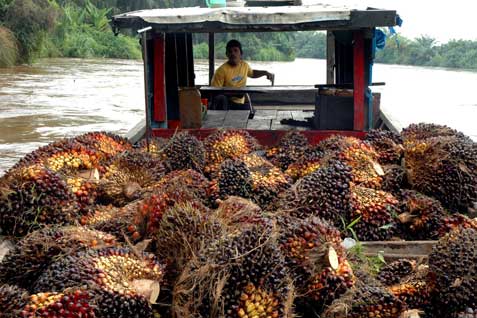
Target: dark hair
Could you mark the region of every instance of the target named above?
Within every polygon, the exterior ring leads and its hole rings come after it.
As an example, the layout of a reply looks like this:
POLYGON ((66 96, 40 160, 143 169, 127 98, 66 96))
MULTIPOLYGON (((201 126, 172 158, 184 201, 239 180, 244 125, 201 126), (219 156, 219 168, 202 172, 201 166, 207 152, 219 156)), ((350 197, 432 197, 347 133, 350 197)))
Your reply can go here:
POLYGON ((243 54, 241 43, 237 40, 233 39, 229 41, 228 41, 226 45, 226 54, 228 53, 230 49, 234 47, 238 47, 240 49, 240 53, 243 54))

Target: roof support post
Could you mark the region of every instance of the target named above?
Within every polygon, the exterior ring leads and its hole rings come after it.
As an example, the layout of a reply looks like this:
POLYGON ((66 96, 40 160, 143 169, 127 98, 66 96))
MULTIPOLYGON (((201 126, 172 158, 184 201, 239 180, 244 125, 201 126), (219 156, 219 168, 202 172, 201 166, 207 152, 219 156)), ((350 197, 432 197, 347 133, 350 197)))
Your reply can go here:
POLYGON ((209 33, 209 85, 211 85, 212 80, 215 70, 215 33, 209 33))
POLYGON ((354 31, 353 34, 353 81, 354 87, 353 91, 354 97, 354 131, 365 131, 365 96, 367 85, 365 82, 365 51, 364 34, 361 30, 359 31, 354 31))
POLYGON ((165 68, 165 33, 158 33, 154 39, 153 43, 154 47, 153 53, 155 57, 154 60, 154 98, 153 117, 154 121, 158 122, 160 128, 167 128, 167 114, 166 91, 165 68))
POLYGON ((336 65, 335 58, 335 37, 332 31, 327 31, 327 49, 326 53, 327 63, 327 79, 326 83, 329 84, 335 84, 335 63, 336 65))

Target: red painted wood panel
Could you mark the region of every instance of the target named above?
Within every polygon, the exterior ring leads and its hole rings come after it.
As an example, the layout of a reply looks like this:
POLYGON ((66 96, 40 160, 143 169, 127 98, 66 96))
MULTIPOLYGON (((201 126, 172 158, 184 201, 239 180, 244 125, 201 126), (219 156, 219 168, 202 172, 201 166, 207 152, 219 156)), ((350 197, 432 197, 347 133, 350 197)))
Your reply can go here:
POLYGON ((354 34, 353 61, 353 66, 354 75, 353 73, 354 83, 354 131, 364 131, 365 127, 365 92, 366 88, 365 79, 365 53, 364 36, 363 31, 355 31, 354 34))
POLYGON ((165 77, 165 38, 164 34, 161 34, 155 38, 153 42, 154 66, 154 97, 153 116, 153 120, 159 122, 165 122, 167 119, 166 90, 165 77))
MULTIPOLYGON (((299 131, 306 136, 311 144, 316 144, 323 140, 332 136, 333 135, 339 135, 355 137, 362 139, 366 136, 366 132, 354 131, 341 131, 326 130, 319 131, 317 130, 299 131)), ((261 145, 266 146, 271 146, 276 145, 281 138, 289 131, 287 130, 251 130, 247 129, 245 130, 258 140, 261 145)), ((207 128, 205 129, 181 129, 180 131, 187 131, 201 140, 218 130, 215 128, 207 128)), ((157 129, 157 128, 153 130, 153 136, 165 138, 169 138, 179 131, 174 129, 157 129)))

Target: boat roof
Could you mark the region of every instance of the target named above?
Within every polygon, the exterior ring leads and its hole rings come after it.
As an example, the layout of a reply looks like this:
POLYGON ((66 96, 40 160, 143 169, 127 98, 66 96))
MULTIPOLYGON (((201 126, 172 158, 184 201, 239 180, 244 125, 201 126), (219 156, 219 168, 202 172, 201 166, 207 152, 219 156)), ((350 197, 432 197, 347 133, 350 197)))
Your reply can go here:
POLYGON ((112 25, 114 30, 125 29, 131 29, 136 30, 151 26, 155 32, 189 32, 194 33, 217 32, 258 32, 281 31, 328 30, 347 30, 378 27, 395 26, 398 17, 395 10, 384 10, 372 8, 352 8, 345 6, 338 6, 326 4, 314 4, 312 5, 288 6, 208 8, 193 7, 143 10, 130 12, 113 16, 112 25))

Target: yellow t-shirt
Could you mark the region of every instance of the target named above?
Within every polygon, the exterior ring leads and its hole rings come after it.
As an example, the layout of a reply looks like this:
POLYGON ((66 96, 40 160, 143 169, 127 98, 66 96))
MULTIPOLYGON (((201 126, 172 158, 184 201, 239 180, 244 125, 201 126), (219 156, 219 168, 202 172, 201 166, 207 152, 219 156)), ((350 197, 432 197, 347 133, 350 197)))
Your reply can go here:
MULTIPOLYGON (((227 62, 221 65, 215 72, 212 80, 211 85, 215 87, 245 87, 246 85, 247 77, 251 77, 253 75, 253 71, 249 65, 249 64, 242 60, 238 65, 234 66, 231 65, 227 62)), ((245 98, 231 97, 232 102, 243 104, 245 98)))

